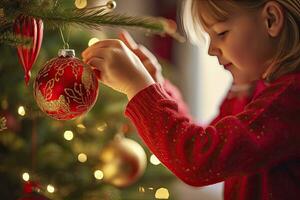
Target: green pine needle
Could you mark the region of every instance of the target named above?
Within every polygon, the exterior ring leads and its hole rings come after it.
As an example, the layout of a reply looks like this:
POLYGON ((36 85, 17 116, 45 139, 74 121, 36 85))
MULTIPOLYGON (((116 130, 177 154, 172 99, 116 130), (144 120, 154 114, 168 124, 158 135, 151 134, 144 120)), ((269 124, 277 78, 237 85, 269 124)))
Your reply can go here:
POLYGON ((55 10, 43 12, 33 12, 29 14, 37 18, 41 18, 44 22, 46 24, 51 28, 63 27, 69 25, 76 25, 81 26, 92 29, 101 29, 102 26, 107 26, 140 27, 156 33, 164 33, 164 27, 162 23, 158 19, 147 17, 136 17, 128 16, 121 14, 105 13, 107 9, 91 9, 71 10, 65 11, 55 10))
POLYGON ((5 32, 0 34, 0 43, 1 43, 13 46, 24 45, 25 47, 29 47, 31 44, 31 40, 32 39, 19 36, 16 36, 14 33, 10 32, 5 32))

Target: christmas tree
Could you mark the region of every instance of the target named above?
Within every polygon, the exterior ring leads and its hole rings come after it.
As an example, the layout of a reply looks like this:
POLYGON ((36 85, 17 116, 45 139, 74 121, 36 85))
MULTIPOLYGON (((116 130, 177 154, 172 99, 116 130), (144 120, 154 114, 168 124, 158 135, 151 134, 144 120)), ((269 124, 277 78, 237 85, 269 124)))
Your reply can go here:
POLYGON ((115 1, 108 1, 101 5, 90 3, 84 0, 69 1, 49 0, 0 0, 0 50, 2 58, 0 60, 0 165, 0 183, 1 199, 42 199, 87 200, 100 199, 114 200, 155 199, 177 199, 166 189, 175 179, 143 145, 136 133, 135 129, 123 115, 123 111, 127 101, 125 97, 100 84, 98 99, 84 115, 71 120, 58 120, 50 117, 40 109, 39 100, 33 90, 33 86, 40 70, 51 58, 56 57, 58 49, 75 49, 78 53, 85 49, 91 39, 89 29, 100 29, 104 26, 123 27, 136 27, 151 33, 168 34, 178 39, 176 32, 165 18, 133 17, 112 12, 116 5, 115 1))

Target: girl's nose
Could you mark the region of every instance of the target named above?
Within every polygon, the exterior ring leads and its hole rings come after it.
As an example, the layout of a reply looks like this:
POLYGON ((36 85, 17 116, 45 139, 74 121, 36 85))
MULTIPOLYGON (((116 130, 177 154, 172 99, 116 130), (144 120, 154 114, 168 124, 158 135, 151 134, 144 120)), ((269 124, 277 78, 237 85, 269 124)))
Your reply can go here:
POLYGON ((221 50, 213 45, 212 44, 211 42, 208 49, 208 54, 211 56, 221 56, 221 50))

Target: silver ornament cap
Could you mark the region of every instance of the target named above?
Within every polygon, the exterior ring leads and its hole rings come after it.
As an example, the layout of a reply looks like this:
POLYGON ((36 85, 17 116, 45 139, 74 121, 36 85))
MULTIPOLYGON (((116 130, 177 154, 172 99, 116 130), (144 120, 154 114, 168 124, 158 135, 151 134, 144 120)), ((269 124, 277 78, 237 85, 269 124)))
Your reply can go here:
POLYGON ((73 49, 59 49, 58 54, 59 57, 75 57, 75 50, 73 49))

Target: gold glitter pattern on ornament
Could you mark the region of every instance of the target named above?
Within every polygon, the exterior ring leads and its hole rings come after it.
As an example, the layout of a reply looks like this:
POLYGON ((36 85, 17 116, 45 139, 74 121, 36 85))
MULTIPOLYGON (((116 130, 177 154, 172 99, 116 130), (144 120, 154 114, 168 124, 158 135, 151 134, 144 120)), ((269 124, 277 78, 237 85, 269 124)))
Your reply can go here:
POLYGON ((0 131, 2 131, 6 129, 7 129, 6 124, 6 118, 5 117, 1 117, 0 120, 0 131))
POLYGON ((45 99, 40 91, 41 90, 37 90, 36 96, 36 100, 40 107, 45 111, 50 112, 54 112, 60 110, 63 112, 70 112, 70 109, 68 104, 67 104, 65 99, 63 95, 60 96, 58 100, 48 101, 45 99))
POLYGON ((81 80, 86 90, 88 91, 93 88, 96 86, 93 83, 93 79, 92 75, 93 71, 91 71, 88 67, 84 66, 83 69, 82 80, 81 80))
POLYGON ((88 103, 85 97, 84 96, 82 89, 82 84, 79 84, 75 82, 74 84, 74 88, 73 89, 69 88, 65 88, 64 91, 67 96, 66 97, 68 104, 72 100, 79 104, 81 104, 79 108, 88 107, 88 103))
POLYGON ((80 65, 78 65, 78 62, 71 61, 70 63, 67 63, 72 66, 72 70, 73 74, 77 80, 78 78, 78 77, 80 70, 80 65))

